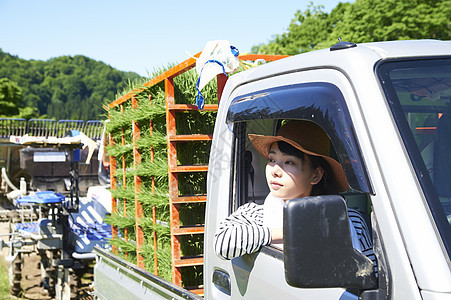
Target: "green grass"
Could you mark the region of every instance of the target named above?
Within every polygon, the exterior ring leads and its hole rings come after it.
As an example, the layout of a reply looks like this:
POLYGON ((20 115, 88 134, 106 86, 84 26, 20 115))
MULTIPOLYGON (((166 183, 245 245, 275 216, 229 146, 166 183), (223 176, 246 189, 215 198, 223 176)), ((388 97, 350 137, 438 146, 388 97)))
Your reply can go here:
POLYGON ((9 279, 7 263, 4 261, 3 257, 0 257, 0 299, 9 299, 9 279))

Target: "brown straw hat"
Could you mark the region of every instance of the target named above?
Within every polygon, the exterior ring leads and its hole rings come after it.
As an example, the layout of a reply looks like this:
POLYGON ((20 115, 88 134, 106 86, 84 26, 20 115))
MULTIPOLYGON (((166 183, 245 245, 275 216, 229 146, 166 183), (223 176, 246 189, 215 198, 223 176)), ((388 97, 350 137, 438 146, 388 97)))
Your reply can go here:
POLYGON ((334 178, 334 186, 329 189, 335 192, 335 193, 342 192, 348 189, 348 182, 341 164, 334 159, 330 157, 330 142, 329 138, 322 128, 310 121, 290 121, 281 127, 277 132, 275 136, 271 136, 251 134, 248 135, 251 142, 255 149, 267 159, 271 145, 275 142, 283 141, 289 144, 303 152, 309 155, 323 157, 330 167, 332 174, 328 174, 329 176, 334 178))

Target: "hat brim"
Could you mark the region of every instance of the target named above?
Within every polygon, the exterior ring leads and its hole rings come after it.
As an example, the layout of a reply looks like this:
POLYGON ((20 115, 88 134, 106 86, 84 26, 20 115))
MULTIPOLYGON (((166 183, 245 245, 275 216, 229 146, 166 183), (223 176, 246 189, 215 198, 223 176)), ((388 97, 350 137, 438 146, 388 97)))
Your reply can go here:
POLYGON ((254 147, 261 155, 267 159, 269 158, 269 151, 272 144, 279 141, 283 141, 289 144, 298 149, 306 154, 314 156, 318 156, 324 158, 329 165, 331 169, 332 175, 335 182, 334 186, 329 189, 336 193, 343 192, 347 190, 349 186, 347 179, 342 166, 339 162, 329 156, 322 154, 316 153, 306 149, 301 145, 297 143, 292 140, 282 136, 269 136, 263 135, 249 134, 249 139, 254 147))

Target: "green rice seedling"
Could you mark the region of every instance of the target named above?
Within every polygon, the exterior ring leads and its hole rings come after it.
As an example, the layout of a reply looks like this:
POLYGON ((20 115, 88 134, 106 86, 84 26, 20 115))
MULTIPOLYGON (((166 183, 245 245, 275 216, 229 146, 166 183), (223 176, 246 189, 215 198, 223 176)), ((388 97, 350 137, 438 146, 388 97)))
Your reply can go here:
POLYGON ((122 186, 120 186, 115 189, 112 189, 111 192, 112 196, 117 199, 127 199, 129 200, 134 199, 135 195, 135 193, 133 187, 133 186, 129 188, 125 188, 122 186))
POLYGON ((187 173, 179 174, 178 178, 179 182, 179 195, 187 195, 206 194, 206 186, 207 174, 202 172, 197 172, 191 173, 187 173))
MULTIPOLYGON (((142 138, 140 138, 137 142, 137 144, 138 148, 144 151, 148 149, 153 148, 155 153, 156 152, 166 151, 167 143, 166 137, 166 133, 157 130, 153 130, 151 134, 150 131, 147 131, 142 134, 142 138)), ((165 153, 162 155, 158 155, 161 156, 166 156, 165 153)), ((161 154, 163 153, 158 153, 161 154)))
POLYGON ((112 225, 116 226, 120 229, 129 228, 131 228, 135 226, 135 216, 130 214, 125 215, 123 211, 121 211, 116 214, 105 217, 105 222, 112 225))
MULTIPOLYGON (((171 281, 171 252, 169 223, 168 170, 165 99, 164 82, 148 88, 136 83, 129 83, 130 89, 140 90, 134 97, 139 105, 133 109, 130 101, 123 103, 123 113, 118 106, 107 111, 111 122, 107 122, 106 129, 116 144, 107 148, 108 154, 114 156, 117 162, 117 170, 114 175, 117 180, 117 188, 111 192, 118 202, 118 213, 106 220, 119 228, 122 237, 110 243, 117 246, 121 256, 132 262, 136 263, 136 246, 129 240, 134 239, 136 222, 134 209, 136 200, 142 204, 143 215, 138 224, 143 230, 146 239, 141 252, 145 259, 145 268, 154 273, 154 253, 157 253, 159 276, 171 281), (139 151, 141 158, 141 164, 133 165, 133 147, 139 151), (140 130, 140 139, 133 141, 133 124, 137 124, 140 130), (134 179, 138 175, 141 179, 140 190, 135 194, 134 179), (154 206, 156 211, 157 224, 153 224, 152 214, 154 206), (128 229, 129 242, 124 240, 124 229, 128 229), (154 231, 156 235, 157 249, 154 249, 154 231), (125 169, 122 169, 122 158, 125 158, 125 169), (126 142, 122 146, 122 137, 126 142), (124 203, 128 208, 124 212, 124 203), (122 181, 125 174, 125 183, 122 181)), ((216 117, 216 112, 198 111, 176 113, 176 122, 177 134, 212 134, 216 117)), ((176 144, 178 165, 208 164, 210 141, 190 142, 176 144)), ((193 104, 197 95, 196 87, 197 72, 193 69, 174 78, 175 103, 193 104)), ((206 173, 200 173, 183 173, 178 175, 179 195, 206 194, 206 173)), ((205 204, 189 204, 179 205, 180 225, 199 225, 204 223, 205 204)), ((203 235, 188 235, 181 238, 181 247, 182 255, 201 255, 203 251, 203 235)), ((202 266, 183 268, 183 285, 202 285, 202 266)), ((207 104, 217 103, 217 87, 215 79, 201 90, 207 104)), ((173 66, 172 65, 155 72, 155 77, 173 66)))
POLYGON ((180 223, 182 226, 185 225, 201 225, 204 223, 205 215, 205 203, 191 203, 180 207, 179 210, 181 216, 180 219, 180 223))
MULTIPOLYGON (((181 104, 194 104, 197 94, 196 84, 198 77, 197 73, 195 69, 192 69, 174 78, 174 85, 175 99, 176 103, 181 104)), ((217 103, 217 87, 216 80, 211 80, 202 90, 202 94, 205 99, 205 103, 208 104, 217 103)))
MULTIPOLYGON (((172 281, 171 256, 171 251, 170 242, 166 241, 160 236, 158 238, 156 253, 157 255, 158 271, 158 275, 163 278, 169 281, 172 281)), ((153 240, 147 239, 151 242, 146 243, 143 248, 143 254, 145 262, 145 266, 148 271, 155 273, 154 262, 154 251, 153 240)))
POLYGON ((126 260, 135 264, 136 264, 136 243, 130 240, 128 241, 123 240, 125 239, 119 238, 118 239, 114 239, 110 241, 110 245, 116 246, 119 251, 118 256, 126 260))
POLYGON ((210 148, 211 148, 211 141, 201 141, 199 142, 192 142, 180 143, 177 148, 177 155, 178 163, 182 165, 207 164, 208 164, 210 148))
MULTIPOLYGON (((142 190, 139 196, 139 199, 142 204, 148 207, 153 207, 154 205, 157 209, 161 211, 159 218, 163 220, 168 220, 169 218, 169 207, 168 209, 169 204, 167 192, 160 188, 156 189, 155 193, 153 193, 149 190, 142 190)), ((149 212, 151 216, 151 214, 153 213, 149 212)))
POLYGON ((161 178, 165 178, 168 176, 167 171, 167 165, 168 167, 167 159, 157 156, 159 157, 155 157, 153 162, 149 159, 148 159, 140 164, 135 170, 131 171, 133 173, 132 174, 143 177, 149 177, 154 176, 156 180, 160 179, 161 178))
POLYGON ((203 266, 191 266, 193 267, 184 268, 181 270, 182 278, 182 285, 186 287, 195 287, 199 286, 203 284, 203 266))
POLYGON ((106 146, 106 150, 109 155, 113 156, 117 159, 121 159, 123 155, 127 156, 127 160, 130 161, 130 157, 131 159, 133 154, 132 155, 133 148, 131 144, 122 145, 120 144, 118 145, 110 146, 106 146))

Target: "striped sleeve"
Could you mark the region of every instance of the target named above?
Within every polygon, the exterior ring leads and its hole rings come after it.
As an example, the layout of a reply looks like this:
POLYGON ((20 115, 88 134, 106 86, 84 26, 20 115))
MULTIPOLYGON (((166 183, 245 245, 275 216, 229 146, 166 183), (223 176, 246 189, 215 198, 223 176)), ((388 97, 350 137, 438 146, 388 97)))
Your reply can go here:
POLYGON ((271 240, 270 229, 267 227, 263 226, 263 206, 252 203, 247 203, 241 207, 222 222, 220 223, 219 227, 214 236, 214 249, 217 255, 225 259, 231 259, 245 254, 249 254, 258 251, 263 245, 269 245, 271 240))
POLYGON ((372 239, 370 232, 366 223, 361 213, 354 209, 348 207, 348 212, 349 218, 355 229, 358 237, 363 254, 367 256, 373 263, 377 273, 377 264, 376 257, 374 253, 372 239))
POLYGON ((350 208, 348 208, 348 212, 349 218, 351 221, 356 231, 362 249, 364 250, 370 248, 372 248, 372 240, 369 229, 368 228, 364 219, 360 212, 354 209, 350 208))

